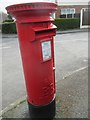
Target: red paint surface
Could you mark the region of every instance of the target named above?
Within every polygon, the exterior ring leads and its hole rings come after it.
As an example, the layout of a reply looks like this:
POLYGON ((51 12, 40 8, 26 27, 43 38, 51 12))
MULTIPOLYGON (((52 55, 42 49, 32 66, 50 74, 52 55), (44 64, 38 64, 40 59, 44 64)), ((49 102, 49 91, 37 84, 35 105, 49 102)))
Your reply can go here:
POLYGON ((36 105, 44 105, 48 104, 54 99, 55 95, 55 72, 53 69, 54 66, 55 68, 54 61, 54 47, 53 36, 55 36, 56 32, 56 28, 53 24, 53 20, 51 16, 50 18, 51 13, 55 12, 57 8, 57 5, 53 3, 41 2, 37 3, 30 3, 13 5, 6 8, 8 12, 12 14, 16 19, 16 22, 19 40, 22 60, 24 72, 26 84, 27 94, 28 100, 31 104, 36 105), (51 41, 51 45, 52 55, 51 59, 44 61, 43 62, 41 42, 44 41, 49 41, 47 40, 51 41))

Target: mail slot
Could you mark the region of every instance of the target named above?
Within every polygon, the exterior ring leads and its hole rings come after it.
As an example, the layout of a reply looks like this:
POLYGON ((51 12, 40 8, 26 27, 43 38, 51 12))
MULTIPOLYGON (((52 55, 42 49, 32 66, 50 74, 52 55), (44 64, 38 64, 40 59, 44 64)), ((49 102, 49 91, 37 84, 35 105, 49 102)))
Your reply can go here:
POLYGON ((57 35, 56 34, 56 27, 53 23, 54 19, 50 16, 57 10, 57 6, 55 3, 41 2, 36 2, 34 3, 26 3, 8 6, 6 9, 11 15, 15 17, 16 21, 17 30, 19 41, 21 54, 23 67, 26 85, 27 94, 27 98, 30 114, 31 118, 53 118, 55 115, 55 108, 56 110, 55 103, 55 74, 54 55, 54 41, 53 36, 57 35))

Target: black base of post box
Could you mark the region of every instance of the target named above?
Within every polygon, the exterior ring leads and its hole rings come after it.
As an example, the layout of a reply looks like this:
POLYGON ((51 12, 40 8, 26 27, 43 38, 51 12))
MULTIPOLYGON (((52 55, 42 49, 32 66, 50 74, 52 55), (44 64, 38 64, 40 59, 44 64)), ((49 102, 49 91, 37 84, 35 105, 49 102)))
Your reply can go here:
POLYGON ((56 105, 55 98, 51 103, 45 106, 35 106, 33 105, 28 102, 29 110, 30 118, 34 120, 40 120, 40 118, 48 120, 52 120, 54 118, 56 110, 56 105))

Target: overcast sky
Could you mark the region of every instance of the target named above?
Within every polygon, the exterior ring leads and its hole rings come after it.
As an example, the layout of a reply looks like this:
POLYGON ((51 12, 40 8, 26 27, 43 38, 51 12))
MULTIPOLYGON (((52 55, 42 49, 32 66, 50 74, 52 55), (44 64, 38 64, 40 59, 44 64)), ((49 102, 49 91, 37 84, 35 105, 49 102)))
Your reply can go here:
MULTIPOLYGON (((0 11, 6 12, 5 7, 9 5, 21 3, 34 2, 34 1, 37 2, 46 1, 50 1, 54 2, 55 0, 0 0, 0 11)), ((57 0, 59 3, 62 2, 67 2, 65 3, 70 2, 74 2, 72 3, 77 2, 81 2, 81 3, 83 2, 81 1, 86 2, 90 1, 90 0, 61 0, 57 0)))

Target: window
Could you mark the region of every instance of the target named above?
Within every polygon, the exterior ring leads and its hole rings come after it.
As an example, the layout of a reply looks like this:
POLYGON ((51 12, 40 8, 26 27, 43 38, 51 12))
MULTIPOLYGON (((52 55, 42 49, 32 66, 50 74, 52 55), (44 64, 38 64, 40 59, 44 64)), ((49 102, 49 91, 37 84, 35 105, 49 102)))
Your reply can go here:
POLYGON ((61 17, 68 18, 74 18, 75 10, 75 8, 64 8, 62 9, 61 10, 61 17))

